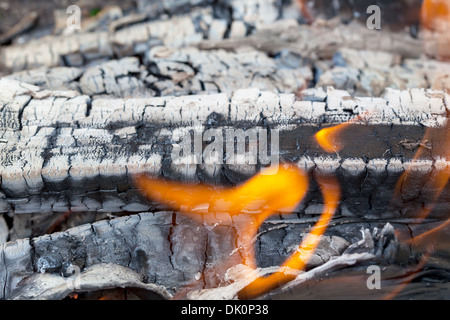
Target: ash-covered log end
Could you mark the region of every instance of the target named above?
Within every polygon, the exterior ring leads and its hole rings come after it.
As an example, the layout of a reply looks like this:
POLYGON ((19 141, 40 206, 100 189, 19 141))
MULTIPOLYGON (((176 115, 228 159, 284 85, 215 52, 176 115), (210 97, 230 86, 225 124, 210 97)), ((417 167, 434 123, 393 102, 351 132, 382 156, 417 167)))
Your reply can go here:
POLYGON ((143 275, 127 267, 111 263, 101 263, 90 267, 81 272, 79 268, 74 269, 74 275, 63 277, 57 274, 45 273, 36 273, 24 279, 20 282, 10 298, 14 300, 60 300, 75 294, 89 293, 114 289, 125 289, 136 290, 138 296, 140 295, 142 299, 152 299, 156 300, 169 299, 173 296, 163 287, 153 284, 145 283, 143 275))

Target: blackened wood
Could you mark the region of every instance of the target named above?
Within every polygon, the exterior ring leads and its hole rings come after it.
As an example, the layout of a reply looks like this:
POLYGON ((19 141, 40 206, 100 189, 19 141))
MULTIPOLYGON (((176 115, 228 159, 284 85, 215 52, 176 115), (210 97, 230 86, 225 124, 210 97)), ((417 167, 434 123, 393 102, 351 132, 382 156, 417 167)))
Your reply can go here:
MULTIPOLYGON (((39 299, 38 293, 45 294, 45 288, 26 288, 46 279, 50 281, 47 288, 54 286, 72 285, 53 298, 61 298, 71 292, 75 292, 76 279, 70 277, 75 269, 78 275, 106 263, 126 267, 142 275, 141 281, 163 287, 174 296, 188 288, 193 289, 214 288, 223 284, 226 272, 232 267, 242 262, 236 247, 237 232, 231 218, 210 226, 197 223, 180 213, 168 212, 157 212, 139 214, 75 227, 64 232, 51 234, 31 239, 23 239, 7 243, 0 248, 0 298, 7 299, 34 297, 39 299), (49 274, 40 278, 39 273, 49 274)), ((307 232, 310 221, 292 223, 286 222, 283 228, 284 236, 280 237, 279 228, 275 228, 268 222, 264 225, 269 229, 259 235, 255 243, 257 262, 262 268, 279 266, 280 261, 296 250, 303 237, 301 230, 307 232), (269 262, 266 256, 271 256, 273 260, 269 262)), ((360 241, 360 227, 372 229, 383 224, 357 221, 341 221, 340 225, 330 226, 319 247, 308 265, 308 269, 319 266, 342 254, 349 246, 351 242, 360 241)), ((123 286, 113 273, 103 274, 104 284, 123 286)), ((393 228, 399 231, 406 231, 409 225, 393 223, 393 228)), ((373 247, 368 253, 376 254, 373 247)))
MULTIPOLYGON (((383 98, 351 97, 346 91, 310 89, 302 92, 303 101, 297 101, 294 94, 278 94, 252 89, 238 90, 232 95, 224 94, 133 99, 113 99, 95 98, 66 91, 49 91, 3 78, 0 82, 2 90, 1 102, 6 106, 2 109, 1 138, 2 191, 1 211, 17 214, 83 212, 141 212, 154 208, 156 204, 144 198, 134 186, 134 174, 145 173, 182 181, 200 181, 217 185, 237 185, 257 172, 262 165, 201 164, 195 165, 176 164, 172 158, 173 147, 187 131, 201 125, 200 135, 209 128, 224 130, 228 128, 241 129, 266 128, 269 142, 272 129, 279 131, 280 161, 294 162, 310 173, 325 171, 336 175, 344 186, 340 214, 370 218, 405 217, 433 195, 416 189, 404 190, 405 207, 401 209, 389 208, 394 188, 402 173, 409 167, 427 128, 438 131, 445 118, 447 95, 443 92, 414 89, 406 91, 387 90, 383 98), (368 111, 366 121, 341 134, 342 141, 353 141, 337 154, 326 154, 317 144, 313 135, 324 126, 342 123, 368 111)), ((435 160, 445 142, 440 137, 428 142, 432 147, 424 153, 421 162, 416 163, 418 187, 426 188, 424 182, 440 160, 435 160)), ((320 195, 313 191, 298 209, 298 214, 320 214, 320 195)), ((444 192, 435 216, 444 215, 447 191, 444 192)), ((49 228, 52 222, 43 227, 36 223, 34 228, 49 228)), ((16 236, 31 236, 35 232, 16 236)))

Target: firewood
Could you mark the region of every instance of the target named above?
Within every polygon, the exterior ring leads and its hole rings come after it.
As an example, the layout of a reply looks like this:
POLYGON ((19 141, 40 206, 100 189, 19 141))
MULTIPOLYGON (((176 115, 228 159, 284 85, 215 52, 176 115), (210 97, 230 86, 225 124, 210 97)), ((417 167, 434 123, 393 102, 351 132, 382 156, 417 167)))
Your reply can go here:
POLYGON ((225 39, 220 41, 204 40, 198 45, 202 50, 214 49, 237 50, 242 47, 252 47, 271 54, 276 54, 283 50, 288 50, 297 53, 304 57, 309 57, 313 59, 331 59, 335 52, 341 48, 345 48, 361 50, 376 50, 396 53, 408 58, 419 58, 423 51, 420 41, 411 37, 403 32, 398 33, 386 30, 379 32, 367 29, 367 27, 357 23, 352 23, 348 25, 316 26, 298 25, 296 21, 288 20, 280 20, 264 27, 253 34, 244 39, 225 39))
POLYGON ((305 298, 313 287, 312 297, 328 297, 319 290, 332 286, 333 297, 354 297, 353 289, 362 297, 368 296, 370 269, 382 272, 382 288, 372 298, 447 296, 448 285, 432 286, 428 279, 450 280, 447 272, 449 192, 449 63, 432 59, 445 56, 441 40, 432 11, 423 29, 415 25, 421 0, 403 0, 395 4, 381 0, 375 5, 383 7, 382 30, 373 30, 364 22, 368 1, 352 2, 337 0, 330 5, 323 2, 264 0, 227 0, 137 1, 135 9, 122 6, 105 7, 92 17, 83 17, 80 30, 66 28, 67 11, 56 9, 53 35, 50 28, 15 38, 36 21, 33 13, 0 38, 7 45, 0 48, 0 271, 0 299, 22 299, 107 298, 104 292, 147 299, 256 299, 305 298), (407 11, 396 20, 395 10, 407 11))
POLYGON ((40 68, 17 72, 5 77, 21 81, 52 90, 75 90, 82 94, 122 98, 137 97, 206 94, 225 92, 232 92, 243 87, 256 87, 261 90, 282 93, 298 92, 302 88, 314 86, 320 88, 331 86, 337 89, 348 91, 352 96, 364 96, 379 97, 383 95, 386 87, 405 91, 409 88, 419 88, 443 90, 448 87, 450 68, 448 63, 423 58, 401 60, 398 54, 379 51, 364 51, 344 48, 337 51, 334 56, 332 62, 317 61, 313 63, 291 52, 286 52, 275 59, 260 51, 228 52, 220 50, 199 50, 195 48, 184 48, 175 50, 167 47, 155 47, 147 52, 143 63, 136 57, 128 57, 116 60, 111 60, 86 69, 71 67, 40 68))
MULTIPOLYGON (((197 164, 184 164, 173 161, 173 148, 189 130, 198 131, 199 125, 215 128, 224 133, 227 128, 242 129, 266 128, 267 142, 271 137, 271 130, 279 133, 280 162, 292 162, 309 172, 333 172, 347 186, 358 187, 343 189, 342 204, 339 214, 374 219, 393 217, 405 217, 430 196, 422 183, 440 162, 437 158, 444 142, 438 139, 427 141, 431 148, 421 162, 414 162, 419 189, 403 190, 403 198, 411 200, 400 210, 389 207, 389 201, 398 180, 409 166, 417 149, 405 143, 405 139, 420 146, 426 127, 439 129, 445 119, 447 95, 443 92, 417 89, 406 91, 387 90, 384 98, 351 97, 347 92, 330 88, 326 92, 318 89, 309 89, 302 92, 303 101, 296 101, 294 94, 279 94, 251 89, 238 90, 232 95, 224 94, 133 99, 106 99, 45 90, 45 97, 40 97, 42 91, 37 87, 3 78, 0 83, 3 105, 2 142, 2 190, 1 211, 23 214, 78 212, 141 212, 154 208, 155 204, 144 198, 133 182, 134 176, 140 173, 152 174, 170 179, 195 182, 201 181, 217 185, 236 185, 246 180, 267 163, 224 164, 208 163, 205 157, 197 164), (369 114, 364 122, 354 126, 342 139, 352 141, 350 146, 333 155, 325 153, 314 140, 314 134, 324 126, 342 123, 365 113, 369 114), (356 135, 362 138, 351 139, 356 135)), ((298 209, 299 214, 314 215, 320 213, 320 199, 311 196, 298 209)), ((15 237, 26 237, 43 231, 52 224, 51 220, 44 224, 34 223, 31 229, 15 230, 15 237)), ((435 213, 435 217, 441 217, 446 211, 444 202, 435 213)), ((205 129, 200 129, 200 139, 205 129)))
MULTIPOLYGON (((0 282, 2 289, 0 299, 60 299, 72 292, 76 292, 117 287, 136 286, 155 291, 166 298, 192 288, 213 288, 219 286, 225 281, 226 273, 236 268, 235 262, 239 260, 235 239, 236 231, 234 225, 229 223, 219 223, 214 227, 206 227, 180 214, 172 212, 158 212, 154 213, 142 213, 126 217, 84 225, 62 232, 26 240, 10 242, 0 247, 0 282), (81 278, 73 277, 73 270, 81 278), (103 273, 108 267, 112 272, 103 273), (83 281, 90 276, 91 281, 83 281), (143 279, 148 285, 142 283, 143 279)), ((313 273, 335 270, 337 266, 353 265, 364 260, 353 259, 357 256, 342 255, 345 249, 350 254, 360 253, 362 258, 381 263, 396 261, 396 255, 390 258, 377 253, 376 247, 358 244, 351 245, 342 237, 349 238, 359 237, 357 225, 349 222, 348 229, 340 227, 331 227, 330 231, 333 236, 324 236, 309 266, 313 273)), ((279 232, 272 231, 259 235, 256 243, 258 261, 266 271, 274 270, 281 260, 294 250, 303 237, 297 232, 303 228, 300 224, 287 224, 284 230, 286 239, 280 238, 279 232), (272 256, 272 260, 268 261, 265 254, 272 256)), ((394 224, 396 228, 406 228, 406 226, 394 224)), ((368 223, 367 226, 377 225, 368 223)))
POLYGON ((0 54, 3 67, 9 70, 17 71, 34 67, 51 66, 60 66, 62 62, 72 66, 80 66, 86 61, 104 58, 110 58, 114 56, 126 56, 130 53, 134 54, 142 52, 142 46, 147 49, 147 43, 149 39, 156 39, 162 44, 169 46, 179 46, 200 41, 202 37, 201 33, 196 31, 194 24, 196 18, 193 14, 188 16, 176 16, 170 20, 139 23, 110 33, 106 31, 96 32, 83 32, 70 35, 54 36, 50 35, 40 39, 33 40, 21 45, 14 45, 2 48, 0 54))
POLYGON ((117 60, 111 60, 86 69, 71 67, 38 68, 9 74, 7 78, 18 80, 54 90, 76 90, 83 94, 89 95, 115 97, 121 98, 179 95, 231 92, 244 87, 257 87, 262 90, 281 92, 295 92, 300 88, 308 87, 313 78, 312 66, 304 65, 299 57, 296 65, 287 68, 282 59, 274 59, 259 51, 254 51, 239 53, 226 52, 221 50, 201 51, 196 48, 173 49, 159 46, 146 52, 144 64, 140 64, 138 57, 127 57, 117 60))
POLYGON ((168 20, 144 22, 131 25, 110 33, 102 31, 94 33, 84 32, 66 36, 49 36, 31 41, 21 45, 14 45, 2 48, 1 55, 3 67, 9 70, 16 71, 45 66, 59 66, 63 63, 69 66, 81 66, 90 61, 120 56, 139 55, 148 50, 156 43, 177 48, 189 45, 197 45, 202 49, 222 49, 235 51, 247 47, 252 47, 261 51, 274 55, 284 50, 289 50, 304 57, 315 58, 331 58, 336 51, 343 47, 364 50, 378 50, 396 53, 404 57, 417 58, 421 55, 422 51, 421 43, 407 34, 388 31, 376 32, 356 23, 347 26, 329 27, 300 25, 296 20, 285 19, 262 25, 252 34, 244 38, 236 37, 225 39, 226 28, 223 28, 224 23, 210 18, 211 12, 205 9, 189 16, 175 16, 168 20), (195 26, 200 18, 205 26, 205 30, 198 30, 195 26), (203 40, 203 32, 214 36, 203 40))

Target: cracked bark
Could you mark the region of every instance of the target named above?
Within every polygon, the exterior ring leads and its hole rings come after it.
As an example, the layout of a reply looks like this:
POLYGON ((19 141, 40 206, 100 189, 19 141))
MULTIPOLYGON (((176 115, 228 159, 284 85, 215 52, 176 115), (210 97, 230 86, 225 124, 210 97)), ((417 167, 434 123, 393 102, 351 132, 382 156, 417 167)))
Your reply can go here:
MULTIPOLYGON (((76 33, 71 35, 49 36, 19 45, 14 45, 3 48, 0 53, 3 68, 14 71, 40 67, 60 66, 63 61, 70 67, 81 66, 96 60, 136 55, 141 56, 156 45, 163 45, 170 48, 177 48, 196 45, 203 49, 215 49, 238 50, 242 47, 251 46, 261 51, 274 55, 284 50, 289 50, 304 57, 315 58, 331 58, 338 49, 344 47, 362 50, 375 50, 392 52, 400 54, 404 57, 417 58, 422 54, 421 43, 407 34, 388 31, 374 32, 359 24, 355 23, 348 26, 323 26, 317 25, 311 26, 301 25, 294 19, 277 20, 277 17, 268 17, 270 11, 262 11, 258 21, 246 21, 252 14, 234 14, 236 18, 214 19, 212 8, 194 10, 188 15, 173 16, 168 20, 148 21, 126 26, 118 30, 76 33), (256 26, 256 32, 246 37, 246 24, 256 26), (222 21, 232 27, 221 29, 222 21), (234 34, 233 30, 243 29, 244 32, 234 34), (368 37, 372 41, 365 41, 368 37)), ((239 1, 235 1, 232 6, 240 6, 239 1)), ((272 1, 269 6, 278 3, 272 1)), ((241 10, 236 8, 235 12, 241 10)))
MULTIPOLYGON (((3 245, 0 250, 1 259, 0 284, 4 288, 1 299, 9 299, 20 298, 27 294, 31 297, 36 298, 32 293, 27 293, 26 288, 42 273, 53 275, 53 279, 59 279, 58 286, 74 280, 67 268, 77 266, 82 272, 106 263, 121 266, 135 271, 144 276, 140 280, 141 285, 148 283, 164 288, 171 294, 175 294, 187 288, 205 288, 216 287, 223 281, 225 272, 240 260, 234 241, 235 233, 233 225, 220 224, 214 227, 208 227, 196 223, 180 214, 171 212, 145 213, 84 225, 62 232, 26 240, 19 240, 3 245), (177 216, 178 223, 174 225, 173 215, 177 216)), ((289 236, 289 240, 273 241, 279 238, 277 232, 273 230, 260 235, 257 241, 265 244, 256 252, 260 267, 270 267, 278 265, 280 261, 267 261, 267 254, 282 260, 292 249, 292 244, 300 242, 302 237, 300 230, 305 230, 299 223, 291 224, 287 221, 284 233, 289 236)), ((358 237, 359 231, 352 222, 345 226, 331 227, 319 246, 317 253, 310 262, 309 268, 320 265, 341 254, 349 245, 348 239, 358 237)), ((370 228, 380 223, 364 223, 370 228)), ((396 229, 401 230, 407 227, 395 224, 396 229)), ((63 296, 74 291, 63 289, 63 296)), ((111 276, 109 281, 113 284, 115 277, 111 276)))
MULTIPOLYGON (((340 215, 364 217, 370 219, 410 217, 409 212, 425 203, 430 196, 426 191, 425 180, 441 161, 437 157, 444 143, 442 136, 429 142, 433 147, 424 153, 422 161, 414 164, 417 174, 415 188, 403 191, 402 197, 406 203, 401 209, 390 206, 391 195, 400 176, 410 164, 416 150, 403 141, 416 141, 418 146, 426 129, 439 130, 447 114, 446 103, 449 96, 442 92, 416 89, 405 91, 387 90, 383 98, 351 97, 347 92, 330 88, 326 91, 319 89, 308 89, 302 92, 302 100, 298 101, 293 94, 277 94, 255 89, 241 89, 230 95, 225 94, 133 99, 107 99, 78 95, 67 98, 68 92, 49 91, 49 97, 39 98, 41 90, 36 87, 4 78, 0 83, 2 90, 1 102, 6 106, 2 109, 1 137, 7 141, 1 144, 2 159, 1 212, 14 212, 14 216, 36 214, 33 226, 25 230, 15 230, 15 237, 28 237, 40 233, 51 226, 52 220, 40 224, 38 214, 77 212, 115 213, 126 212, 140 212, 157 208, 156 204, 144 199, 133 183, 133 175, 140 173, 148 173, 175 180, 204 182, 221 185, 235 185, 244 181, 264 165, 205 164, 191 165, 176 164, 172 160, 173 145, 179 144, 182 136, 201 124, 200 136, 208 127, 223 131, 228 128, 247 130, 253 128, 268 129, 267 134, 270 141, 271 130, 279 130, 281 161, 296 163, 311 174, 324 171, 337 175, 342 185, 349 186, 343 190, 340 215), (341 135, 342 140, 353 142, 336 155, 325 154, 312 137, 324 126, 341 123, 368 112, 366 123, 357 125, 341 135)), ((321 198, 312 193, 297 210, 299 216, 320 214, 321 198)), ((433 218, 445 217, 447 188, 440 199, 433 218)))
POLYGON ((301 87, 307 87, 313 76, 311 69, 307 65, 290 68, 285 68, 281 62, 267 56, 263 52, 253 51, 242 54, 219 51, 200 51, 194 48, 186 48, 176 50, 164 47, 156 47, 146 52, 146 57, 143 64, 135 57, 127 57, 117 60, 112 60, 86 69, 65 67, 47 68, 41 68, 10 74, 7 78, 18 80, 48 88, 63 90, 75 90, 87 95, 96 96, 126 98, 131 96, 136 98, 140 97, 197 94, 229 92, 245 87, 251 87, 256 86, 262 90, 269 90, 277 92, 294 92, 301 87))
POLYGON ((423 52, 419 41, 403 33, 398 33, 384 30, 383 32, 375 32, 360 24, 354 23, 349 25, 345 25, 338 23, 322 26, 307 26, 303 25, 299 28, 295 26, 295 22, 288 20, 283 20, 259 31, 244 39, 226 39, 218 41, 206 40, 199 44, 199 48, 205 50, 214 49, 237 50, 242 47, 246 47, 250 46, 259 50, 272 54, 278 53, 283 49, 292 51, 303 56, 315 59, 319 58, 326 59, 332 58, 333 54, 340 48, 345 48, 361 50, 368 50, 392 52, 407 58, 418 58, 423 52), (368 37, 372 41, 366 41, 368 37))
MULTIPOLYGON (((442 137, 421 141, 426 129, 441 130, 444 119, 448 116, 448 95, 443 91, 413 89, 398 91, 386 87, 444 89, 447 85, 448 67, 443 63, 418 58, 422 52, 421 43, 407 34, 389 31, 375 32, 355 23, 345 25, 318 21, 310 27, 298 23, 303 17, 286 1, 192 1, 189 15, 179 14, 179 5, 187 2, 168 1, 157 4, 138 2, 139 14, 114 21, 101 31, 43 38, 20 45, 15 44, 1 49, 2 66, 11 71, 25 70, 7 76, 29 83, 0 79, 0 214, 8 213, 15 222, 11 239, 31 238, 7 243, 0 248, 0 299, 63 298, 72 292, 88 291, 100 287, 137 287, 167 299, 173 294, 184 296, 189 290, 207 289, 224 284, 225 273, 242 260, 237 245, 241 231, 230 217, 221 217, 215 226, 200 224, 177 212, 159 212, 164 208, 143 198, 133 184, 133 175, 144 172, 170 179, 230 186, 244 181, 264 166, 223 164, 176 165, 172 160, 173 147, 180 142, 179 136, 201 125, 200 135, 210 128, 221 130, 257 128, 280 132, 280 156, 282 161, 296 163, 312 176, 324 172, 336 176, 343 187, 339 209, 309 266, 344 266, 355 260, 353 256, 342 262, 331 260, 358 238, 360 226, 372 229, 389 222, 408 239, 441 224, 448 211, 448 187, 443 192, 432 215, 423 223, 414 215, 433 195, 427 192, 426 180, 437 167, 448 163, 437 158, 444 142, 442 137), (366 121, 341 134, 342 140, 352 142, 339 153, 328 155, 311 138, 324 126, 340 124, 362 114, 368 114, 366 121), (430 146, 415 167, 412 189, 402 190, 402 203, 395 207, 390 202, 395 185, 410 163, 420 145, 430 146), (74 217, 75 227, 60 233, 53 233, 58 224, 68 216, 74 217), (75 288, 71 273, 74 267, 81 269, 80 288, 75 288), (163 11, 169 14, 167 20, 149 21, 163 11), (106 277, 94 286, 90 280, 106 277), (316 84, 317 89, 299 90, 316 84)), ((324 208, 318 187, 313 181, 307 197, 290 216, 274 216, 264 223, 254 241, 258 266, 271 271, 294 251, 324 208)), ((397 263, 405 264, 416 258, 414 245, 403 247, 397 263)), ((94 22, 92 30, 102 25, 94 22)))
MULTIPOLYGON (((233 224, 221 223, 214 226, 207 226, 196 223, 181 214, 172 212, 157 212, 139 214, 80 226, 62 232, 26 240, 19 240, 3 245, 0 250, 0 284, 3 289, 1 299, 33 299, 48 298, 61 299, 73 292, 80 292, 109 287, 127 286, 115 272, 104 274, 104 264, 127 272, 141 274, 130 287, 143 287, 148 286, 147 290, 156 292, 166 298, 183 296, 187 293, 203 289, 216 288, 225 284, 226 274, 229 270, 241 261, 234 241, 237 233, 233 224), (102 284, 88 286, 89 282, 75 289, 69 268, 77 266, 82 279, 94 269, 102 273, 102 284), (49 286, 39 286, 44 280, 49 286), (178 217, 175 223, 173 216, 178 217)), ((274 221, 268 221, 260 228, 266 232, 261 232, 255 244, 257 261, 260 268, 271 270, 283 261, 301 241, 311 221, 307 219, 283 221, 284 226, 282 230, 272 228, 274 221), (280 230, 285 235, 280 238, 280 230)), ((330 226, 308 265, 314 274, 320 270, 313 267, 322 266, 326 269, 327 263, 339 256, 345 266, 348 261, 342 258, 343 251, 353 247, 353 253, 371 254, 363 247, 354 252, 356 243, 360 237, 360 227, 371 229, 385 225, 384 221, 342 220, 330 226)), ((403 221, 391 223, 394 231, 407 234, 408 229, 420 232, 434 226, 437 222, 418 223, 403 221)), ((401 250, 390 263, 409 264, 416 254, 412 247, 401 246, 395 250, 401 250)), ((377 246, 372 247, 375 255, 377 246)))

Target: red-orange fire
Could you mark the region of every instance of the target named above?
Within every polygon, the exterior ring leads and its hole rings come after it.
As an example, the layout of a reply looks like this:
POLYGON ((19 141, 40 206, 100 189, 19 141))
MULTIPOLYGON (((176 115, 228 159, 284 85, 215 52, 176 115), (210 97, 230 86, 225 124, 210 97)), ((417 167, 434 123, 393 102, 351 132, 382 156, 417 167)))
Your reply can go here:
POLYGON ((421 11, 421 24, 423 28, 423 35, 425 47, 425 52, 430 55, 439 59, 450 59, 450 37, 448 33, 450 26, 450 2, 447 0, 424 0, 421 11))
POLYGON ((441 25, 450 22, 450 3, 446 0, 424 0, 421 11, 421 20, 422 26, 428 29, 435 30, 441 30, 441 25))
POLYGON ((344 142, 340 139, 339 134, 351 125, 351 123, 344 123, 339 125, 331 127, 326 128, 319 131, 315 136, 318 143, 322 149, 329 153, 334 153, 339 151, 344 147, 344 142))
POLYGON ((322 192, 325 205, 324 211, 321 215, 319 220, 297 249, 282 265, 279 271, 274 273, 267 277, 261 277, 240 291, 238 295, 241 298, 252 298, 257 297, 284 283, 293 280, 298 272, 304 270, 308 262, 311 258, 320 241, 321 237, 325 232, 338 206, 340 199, 340 191, 339 184, 335 178, 318 176, 316 178, 322 192))
MULTIPOLYGON (((440 165, 435 164, 427 183, 427 192, 430 193, 430 201, 424 205, 422 211, 417 213, 417 218, 424 219, 430 214, 443 191, 450 179, 450 168, 449 164, 450 158, 450 121, 447 119, 443 128, 439 130, 428 130, 425 136, 427 140, 435 141, 436 143, 433 149, 433 158, 440 161, 440 165)), ((396 195, 401 194, 401 190, 412 187, 409 178, 413 173, 409 167, 402 176, 397 185, 396 190, 396 195)), ((442 229, 446 226, 450 224, 450 220, 448 220, 436 228, 415 237, 407 242, 421 241, 428 236, 442 229)), ((421 158, 426 149, 421 145, 419 149, 416 153, 413 162, 421 158)))
MULTIPOLYGON (((308 189, 309 182, 306 174, 296 166, 284 164, 283 165, 266 169, 238 187, 230 188, 215 187, 204 184, 192 184, 173 182, 143 175, 136 177, 137 185, 149 199, 165 204, 178 211, 201 223, 212 225, 217 223, 216 215, 222 213, 228 214, 232 217, 245 217, 245 219, 237 219, 241 224, 239 228, 240 232, 237 236, 238 247, 243 264, 256 270, 257 267, 253 245, 257 233, 263 222, 273 214, 292 212, 302 200, 308 189)), ((260 277, 239 292, 239 298, 253 298, 265 293, 276 287, 293 279, 300 271, 304 270, 335 212, 339 204, 340 198, 340 189, 338 181, 334 178, 316 175, 316 179, 320 187, 325 205, 324 210, 315 226, 298 248, 280 267, 278 271, 266 277, 260 277)), ((349 128, 356 120, 350 122, 321 130, 315 136, 320 146, 326 151, 332 153, 337 152, 345 146, 339 137, 340 132, 349 128)), ((448 165, 433 172, 431 180, 431 188, 435 193, 433 200, 437 199, 448 181, 450 173, 448 165)), ((438 156, 448 161, 450 148, 450 136, 449 123, 444 127, 445 144, 438 156)), ((397 189, 408 187, 408 175, 413 174, 408 169, 403 175, 399 182, 397 189)), ((435 141, 436 135, 442 135, 442 130, 427 132, 426 138, 435 141)), ((421 215, 424 219, 432 208, 431 203, 421 215)), ((425 149, 421 146, 414 159, 420 158, 425 149)), ((450 224, 450 220, 444 224, 440 227, 450 224)), ((392 293, 387 297, 393 297, 396 293, 392 293)))
POLYGON ((336 153, 343 149, 347 141, 341 137, 354 124, 363 123, 364 117, 370 115, 369 111, 362 114, 351 119, 347 122, 337 125, 325 128, 316 133, 315 138, 320 147, 324 150, 329 153, 336 153))
MULTIPOLYGON (((239 229, 244 231, 238 235, 237 241, 244 265, 255 269, 257 268, 253 245, 258 229, 267 218, 276 213, 291 213, 301 201, 308 190, 308 180, 306 174, 295 165, 283 165, 279 167, 267 169, 240 186, 233 188, 219 188, 201 184, 185 184, 166 181, 141 175, 136 178, 136 183, 150 199, 163 203, 194 219, 207 224, 213 224, 217 222, 214 214, 226 212, 232 216, 243 215, 248 218, 239 229)), ((339 185, 335 179, 318 176, 317 180, 321 188, 325 204, 324 211, 314 228, 301 244, 296 252, 280 267, 280 271, 275 273, 268 277, 261 277, 241 291, 241 297, 254 297, 261 294, 282 283, 292 280, 292 275, 284 273, 286 269, 300 271, 304 269, 320 240, 320 236, 324 233, 338 205, 340 194, 339 185)))
MULTIPOLYGON (((165 204, 199 222, 205 224, 213 225, 217 223, 216 215, 224 213, 234 217, 240 217, 245 219, 236 219, 240 224, 236 242, 243 264, 255 270, 257 267, 253 245, 259 229, 265 220, 274 214, 292 212, 304 197, 308 190, 309 183, 306 173, 294 165, 283 164, 283 165, 266 169, 243 184, 233 188, 224 188, 211 186, 204 184, 190 184, 166 181, 158 178, 141 175, 136 177, 136 184, 149 199, 165 204)), ((315 178, 320 187, 325 206, 318 222, 292 255, 280 266, 278 271, 266 277, 260 277, 239 292, 239 298, 254 298, 295 278, 298 273, 304 269, 318 245, 321 237, 325 232, 339 204, 341 194, 339 184, 336 178, 316 175, 315 178)), ((347 123, 323 129, 317 133, 315 137, 320 146, 327 152, 332 153, 339 151, 345 146, 339 134, 361 118, 357 117, 347 123)), ((434 193, 425 210, 417 215, 424 218, 429 214, 448 181, 450 176, 450 168, 445 165, 434 169, 429 182, 429 187, 434 193)), ((446 165, 450 157, 450 123, 449 120, 441 130, 428 131, 425 138, 431 141, 442 141, 442 146, 433 149, 435 159, 440 157, 446 165)), ((408 188, 408 176, 413 173, 408 168, 398 183, 397 193, 401 193, 401 189, 408 188)), ((419 159, 427 148, 421 145, 413 160, 419 159)), ((450 220, 438 227, 419 237, 424 237, 449 224, 450 220)), ((398 293, 395 291, 386 297, 393 297, 398 293)))
POLYGON ((141 175, 136 178, 136 183, 144 192, 148 198, 165 204, 197 221, 211 225, 217 222, 215 213, 225 213, 231 216, 246 215, 249 219, 245 220, 246 225, 239 228, 242 232, 237 239, 245 265, 256 269, 254 253, 252 247, 253 239, 262 223, 271 215, 282 212, 292 212, 302 199, 307 191, 308 187, 308 181, 305 173, 295 166, 283 165, 279 167, 272 167, 257 175, 239 187, 233 188, 220 188, 203 184, 186 184, 166 181, 141 175), (285 192, 290 189, 294 192, 285 192))

